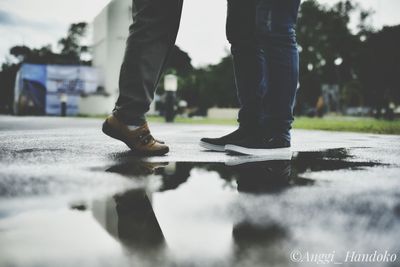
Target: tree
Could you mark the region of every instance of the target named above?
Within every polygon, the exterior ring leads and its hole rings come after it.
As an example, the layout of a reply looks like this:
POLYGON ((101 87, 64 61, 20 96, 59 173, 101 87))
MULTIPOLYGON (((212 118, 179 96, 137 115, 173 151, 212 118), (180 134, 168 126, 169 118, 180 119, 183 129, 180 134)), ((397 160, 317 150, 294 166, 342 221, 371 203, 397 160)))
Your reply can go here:
POLYGON ((18 64, 14 64, 4 63, 2 66, 2 70, 0 73, 0 113, 11 114, 12 112, 13 107, 14 89, 15 80, 17 72, 18 72, 19 66, 18 64))
POLYGON ((67 32, 67 36, 59 40, 59 44, 61 48, 61 52, 57 53, 53 52, 51 45, 46 45, 38 49, 32 49, 26 46, 15 46, 10 49, 10 54, 17 58, 20 63, 47 64, 79 64, 90 65, 90 62, 81 60, 83 54, 88 52, 89 48, 86 46, 81 44, 82 40, 85 36, 87 31, 87 23, 81 22, 80 23, 72 24, 67 32))
POLYGON ((12 107, 16 75, 22 63, 45 64, 79 64, 90 65, 90 62, 81 60, 83 54, 88 52, 88 47, 81 44, 82 40, 86 33, 87 27, 87 23, 82 22, 71 25, 65 38, 60 39, 59 43, 61 47, 61 53, 54 53, 50 45, 44 46, 38 49, 32 49, 26 46, 15 46, 10 49, 10 55, 14 56, 18 61, 18 63, 7 63, 3 64, 0 74, 0 112, 10 113, 12 107))
POLYGON ((193 67, 191 63, 191 59, 189 55, 185 52, 181 50, 178 46, 175 45, 172 50, 166 65, 167 73, 171 68, 175 71, 177 75, 182 76, 186 76, 190 74, 193 70, 193 67))
POLYGON ((199 108, 201 114, 204 114, 207 109, 214 106, 223 107, 238 107, 233 73, 232 60, 230 56, 228 56, 223 58, 219 64, 212 65, 194 70, 193 74, 187 77, 182 83, 182 87, 178 94, 187 101, 189 106, 199 108))
MULTIPOLYGON (((182 51, 179 47, 175 45, 172 50, 166 63, 165 70, 166 68, 165 74, 174 74, 178 76, 178 80, 179 86, 178 85, 179 92, 182 92, 182 87, 184 87, 186 79, 193 73, 194 69, 191 63, 191 59, 187 52, 182 51)), ((164 79, 164 75, 159 82, 157 93, 162 95, 164 92, 164 83, 162 82, 164 79)), ((179 95, 183 100, 186 97, 182 97, 180 93, 179 95)))
POLYGON ((82 45, 82 38, 86 35, 87 31, 87 23, 83 22, 71 24, 66 37, 59 40, 59 44, 61 48, 61 55, 66 56, 71 59, 75 59, 76 61, 80 61, 82 54, 88 52, 88 46, 82 45))
MULTIPOLYGON (((390 102, 397 104, 400 104, 400 53, 399 49, 400 45, 400 25, 396 26, 390 27, 384 27, 381 31, 370 34, 365 41, 358 59, 359 65, 359 74, 367 104, 375 108, 377 117, 381 116, 381 110, 386 109, 385 113, 390 112, 388 107, 390 102)), ((390 117, 390 114, 385 114, 390 117)))
POLYGON ((356 4, 350 0, 339 2, 331 8, 321 5, 314 0, 308 0, 302 4, 298 22, 297 32, 297 36, 300 47, 300 89, 298 94, 296 110, 299 114, 308 106, 314 106, 318 98, 321 94, 321 86, 323 83, 332 84, 339 84, 342 89, 353 90, 352 86, 358 86, 354 82, 357 75, 358 67, 356 63, 362 46, 362 42, 360 36, 368 34, 370 28, 366 22, 370 12, 364 11, 356 4), (350 30, 349 25, 350 17, 353 12, 358 13, 360 18, 359 25, 358 24, 359 32, 355 34, 350 30))
MULTIPOLYGON (((345 100, 349 103, 362 103, 364 96, 360 91, 360 82, 357 78, 359 69, 358 57, 360 59, 361 48, 363 44, 362 40, 371 34, 371 28, 367 22, 371 12, 362 10, 360 6, 349 0, 339 2, 331 8, 320 4, 314 0, 303 1, 300 11, 297 29, 297 34, 300 50, 300 83, 301 87, 298 94, 296 109, 298 114, 303 112, 307 107, 314 106, 321 93, 321 85, 325 83, 332 84, 339 83, 345 100), (350 16, 354 13, 359 15, 358 33, 353 33, 349 27, 350 16)), ((194 70, 193 74, 182 82, 180 94, 191 106, 197 106, 203 109, 213 106, 226 107, 238 107, 235 88, 231 57, 227 56, 218 64, 194 70)))

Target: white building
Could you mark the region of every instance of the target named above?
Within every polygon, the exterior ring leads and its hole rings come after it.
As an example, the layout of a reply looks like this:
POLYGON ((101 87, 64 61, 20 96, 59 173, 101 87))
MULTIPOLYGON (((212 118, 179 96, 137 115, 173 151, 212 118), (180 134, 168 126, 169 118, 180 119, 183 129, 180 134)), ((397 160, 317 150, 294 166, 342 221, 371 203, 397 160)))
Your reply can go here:
POLYGON ((93 32, 93 66, 98 68, 102 74, 102 84, 104 84, 104 93, 96 94, 81 98, 79 105, 80 114, 97 115, 109 114, 113 108, 118 95, 118 81, 120 68, 125 49, 125 45, 128 34, 128 29, 132 19, 131 10, 132 0, 113 0, 96 16, 92 24, 93 32))

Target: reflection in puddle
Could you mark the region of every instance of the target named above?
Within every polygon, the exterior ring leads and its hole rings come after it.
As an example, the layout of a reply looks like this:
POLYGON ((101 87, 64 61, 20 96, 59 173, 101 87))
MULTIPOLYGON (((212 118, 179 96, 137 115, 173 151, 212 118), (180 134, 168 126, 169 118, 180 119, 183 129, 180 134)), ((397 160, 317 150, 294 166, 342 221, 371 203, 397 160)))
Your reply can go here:
POLYGON ((152 266, 159 260, 165 259, 164 254, 166 246, 165 242, 165 238, 158 222, 156 218, 150 201, 145 191, 139 189, 135 189, 103 200, 93 202, 93 215, 107 231, 108 233, 120 242, 129 257, 133 259, 136 263, 141 262, 140 266, 152 266))
POLYGON ((276 220, 263 210, 274 202, 279 195, 291 188, 314 185, 316 181, 301 176, 308 171, 351 169, 374 166, 375 163, 350 161, 351 158, 344 149, 321 152, 310 152, 298 153, 292 160, 264 161, 259 158, 243 157, 227 164, 215 163, 191 163, 187 162, 167 163, 144 162, 134 158, 121 158, 118 164, 107 169, 107 172, 118 173, 129 178, 143 181, 143 187, 125 192, 105 199, 95 201, 92 206, 93 215, 109 234, 120 242, 132 262, 140 263, 144 266, 167 266, 177 264, 196 266, 212 265, 225 266, 240 266, 244 263, 249 266, 261 265, 274 262, 284 265, 290 264, 284 244, 290 242, 291 234, 287 224, 276 220))
MULTIPOLYGON (((60 148, 59 138, 43 138, 45 149, 36 143, 22 141, 14 147, 11 143, 0 149, 1 167, 0 180, 0 266, 28 267, 79 266, 83 267, 212 266, 224 267, 245 266, 294 266, 288 255, 295 249, 312 253, 330 253, 336 250, 337 260, 346 250, 371 253, 386 251, 391 253, 400 251, 400 211, 399 176, 400 166, 396 160, 399 154, 395 148, 397 139, 374 136, 378 141, 364 135, 365 144, 371 142, 371 148, 332 149, 321 152, 296 153, 292 159, 272 161, 266 158, 238 157, 215 153, 192 152, 186 159, 209 160, 205 163, 177 162, 142 162, 182 158, 176 155, 139 160, 130 153, 109 153, 116 150, 113 143, 108 147, 96 148, 96 156, 83 139, 79 149, 62 143, 69 149, 60 148), (224 164, 211 161, 230 160, 224 164), (372 158, 384 164, 370 162, 372 158)), ((342 140, 321 140, 317 132, 314 147, 324 147, 339 144, 354 145, 341 134, 342 140)), ((180 151, 190 152, 191 147, 182 139, 180 151)), ((298 266, 313 266, 306 262, 298 266)))

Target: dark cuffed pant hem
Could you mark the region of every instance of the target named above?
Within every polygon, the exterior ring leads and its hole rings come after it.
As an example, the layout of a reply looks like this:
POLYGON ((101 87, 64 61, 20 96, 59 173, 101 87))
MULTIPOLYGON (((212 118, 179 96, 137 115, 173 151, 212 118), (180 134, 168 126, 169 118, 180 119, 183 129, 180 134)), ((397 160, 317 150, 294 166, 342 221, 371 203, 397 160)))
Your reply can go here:
POLYGON ((112 113, 118 120, 127 125, 131 125, 140 126, 145 124, 146 123, 146 119, 144 115, 138 116, 134 116, 125 114, 119 111, 114 109, 112 113))

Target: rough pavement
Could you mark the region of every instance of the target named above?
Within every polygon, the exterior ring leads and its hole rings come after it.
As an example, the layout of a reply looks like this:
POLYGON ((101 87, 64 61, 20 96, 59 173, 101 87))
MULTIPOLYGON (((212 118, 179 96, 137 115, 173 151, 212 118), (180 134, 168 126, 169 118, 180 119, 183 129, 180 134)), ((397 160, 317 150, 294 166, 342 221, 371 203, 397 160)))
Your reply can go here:
POLYGON ((237 161, 249 162, 249 158, 204 151, 198 145, 198 140, 205 136, 218 136, 233 130, 233 126, 165 124, 151 124, 152 133, 172 146, 168 156, 140 159, 132 156, 125 145, 101 134, 101 120, 78 118, 22 117, 0 116, 0 266, 139 266, 311 266, 313 262, 322 261, 328 266, 341 262, 351 266, 366 266, 356 261, 358 253, 397 253, 396 262, 376 262, 372 266, 399 266, 400 262, 400 165, 400 136, 297 130, 293 131, 293 158, 289 161, 277 161, 261 160, 235 165, 237 161))

